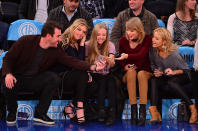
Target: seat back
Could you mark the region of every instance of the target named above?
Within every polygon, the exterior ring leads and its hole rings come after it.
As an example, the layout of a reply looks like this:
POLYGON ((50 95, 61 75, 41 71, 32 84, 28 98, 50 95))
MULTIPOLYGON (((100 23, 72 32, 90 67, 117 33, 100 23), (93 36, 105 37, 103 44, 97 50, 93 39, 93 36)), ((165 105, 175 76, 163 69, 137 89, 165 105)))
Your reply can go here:
POLYGON ((107 26, 109 33, 109 38, 111 34, 111 31, 115 22, 115 19, 95 19, 93 22, 94 26, 99 23, 103 23, 107 26))
POLYGON ((180 46, 178 49, 178 51, 182 56, 184 60, 185 60, 189 67, 189 68, 193 68, 194 56, 194 48, 192 47, 184 46, 180 46))
POLYGON ((159 27, 161 27, 166 28, 165 24, 161 19, 157 19, 159 27))
POLYGON ((26 35, 42 34, 41 33, 41 31, 44 24, 38 21, 34 20, 21 19, 13 22, 12 22, 9 28, 8 33, 7 40, 14 41, 18 40, 21 36, 26 35))

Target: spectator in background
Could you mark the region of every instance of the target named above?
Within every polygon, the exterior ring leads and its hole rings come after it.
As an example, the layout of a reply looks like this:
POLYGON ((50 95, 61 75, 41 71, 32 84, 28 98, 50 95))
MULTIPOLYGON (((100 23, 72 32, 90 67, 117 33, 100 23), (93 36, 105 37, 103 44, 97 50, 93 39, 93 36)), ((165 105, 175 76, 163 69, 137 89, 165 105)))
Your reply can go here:
POLYGON ((197 38, 198 19, 198 15, 196 13, 195 15, 196 4, 197 4, 196 0, 177 0, 177 3, 176 12, 169 17, 168 19, 167 28, 171 33, 173 40, 173 41, 175 44, 185 46, 185 45, 190 46, 194 46, 195 43, 197 38))
POLYGON ((87 35, 89 39, 92 30, 93 28, 93 24, 92 19, 90 14, 88 13, 83 9, 79 6, 80 2, 80 0, 64 0, 64 5, 59 6, 56 8, 50 11, 50 13, 48 17, 47 21, 51 20, 56 21, 62 24, 63 25, 62 32, 64 32, 76 19, 81 18, 85 19, 87 22, 89 26, 88 35, 87 35))
POLYGON ((132 18, 126 22, 126 31, 125 36, 121 37, 119 44, 119 53, 121 56, 120 58, 116 58, 117 60, 121 60, 120 62, 120 66, 122 67, 125 72, 124 77, 123 75, 122 81, 127 84, 128 93, 129 95, 129 100, 131 107, 131 122, 132 124, 145 125, 146 117, 147 92, 148 90, 148 81, 149 79, 152 75, 150 66, 149 55, 149 50, 151 46, 152 42, 152 38, 150 35, 146 35, 144 29, 143 25, 140 19, 136 17, 132 18), (140 106, 139 111, 139 118, 138 115, 137 106, 136 85, 136 79, 138 80, 139 88, 139 95, 140 103, 139 101, 140 106))
POLYGON ((80 3, 81 7, 84 9, 91 15, 92 19, 96 19, 103 18, 104 16, 104 0, 81 0, 80 3))
POLYGON ((97 71, 93 71, 91 74, 93 83, 95 83, 96 88, 97 86, 96 92, 93 93, 96 94, 99 107, 98 114, 98 121, 102 123, 104 123, 109 126, 110 125, 114 124, 116 117, 116 83, 113 77, 110 72, 110 68, 114 66, 115 62, 114 63, 115 47, 113 43, 109 41, 109 33, 107 28, 105 24, 103 23, 98 23, 100 24, 96 24, 92 32, 90 39, 86 44, 86 51, 87 61, 92 64, 96 63, 103 60, 106 60, 108 64, 106 66, 103 70, 97 71), (109 106, 108 105, 108 110, 106 113, 105 106, 105 98, 107 95, 109 106))
POLYGON ((19 16, 19 19, 24 19, 37 20, 43 23, 45 23, 48 17, 48 15, 50 11, 58 6, 63 4, 63 0, 21 0, 21 2, 19 6, 18 12, 19 16))
POLYGON ((151 113, 151 118, 150 122, 154 124, 162 121, 160 113, 158 111, 156 106, 157 106, 160 95, 160 89, 164 87, 162 86, 168 84, 168 87, 170 91, 174 91, 175 93, 176 94, 182 97, 189 107, 191 114, 189 121, 189 123, 195 123, 197 120, 197 111, 196 107, 188 96, 182 88, 181 86, 185 84, 190 82, 190 70, 188 66, 181 56, 177 51, 177 45, 172 44, 172 38, 170 33, 167 29, 163 28, 158 28, 154 30, 153 39, 152 38, 153 45, 152 43, 153 48, 151 49, 150 54, 151 67, 153 71, 154 76, 151 79, 151 106, 149 107, 150 115, 151 113))
POLYGON ((129 0, 129 6, 130 8, 124 10, 119 13, 117 19, 116 17, 116 22, 114 24, 111 34, 111 40, 115 45, 117 51, 118 49, 118 44, 120 39, 124 34, 125 36, 125 24, 130 18, 135 17, 139 17, 141 20, 143 24, 144 28, 146 34, 151 35, 152 35, 153 30, 158 27, 158 24, 156 16, 152 13, 144 8, 143 6, 144 0, 129 0))

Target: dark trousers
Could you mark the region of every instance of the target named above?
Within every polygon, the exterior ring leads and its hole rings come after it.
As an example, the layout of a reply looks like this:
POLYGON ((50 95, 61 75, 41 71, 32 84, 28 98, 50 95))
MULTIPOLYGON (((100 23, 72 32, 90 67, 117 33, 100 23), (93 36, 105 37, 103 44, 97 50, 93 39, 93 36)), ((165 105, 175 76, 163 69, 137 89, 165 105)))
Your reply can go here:
POLYGON ((74 101, 82 101, 82 103, 85 99, 87 87, 88 77, 88 73, 85 71, 75 70, 71 70, 73 71, 66 72, 66 73, 62 75, 62 85, 61 85, 64 89, 66 91, 73 91, 73 96, 74 101))
POLYGON ((103 75, 95 73, 91 76, 93 76, 93 80, 95 83, 96 88, 97 86, 96 94, 97 92, 97 100, 98 104, 100 107, 104 107, 105 105, 105 97, 107 96, 108 98, 109 106, 115 108, 116 106, 116 84, 115 84, 116 82, 113 77, 113 76, 109 75, 111 74, 105 75, 103 75))
POLYGON ((35 110, 41 114, 46 114, 51 103, 52 97, 56 89, 59 85, 60 81, 60 79, 55 73, 51 72, 43 72, 31 77, 25 77, 21 75, 13 75, 16 77, 17 81, 17 82, 13 88, 12 89, 8 89, 5 85, 5 81, 3 84, 3 87, 5 95, 6 103, 8 112, 12 112, 13 113, 17 112, 17 106, 18 108, 17 99, 17 92, 26 90, 30 90, 41 94, 40 97, 39 103, 37 105, 35 110))
POLYGON ((192 103, 192 102, 188 96, 187 95, 182 88, 182 85, 187 83, 190 82, 190 81, 187 75, 183 74, 180 75, 171 76, 167 76, 155 77, 153 76, 151 79, 151 104, 152 106, 156 106, 158 102, 160 95, 160 91, 163 87, 164 89, 164 85, 168 84, 168 87, 170 92, 174 92, 182 97, 185 102, 189 105, 193 104, 192 103))

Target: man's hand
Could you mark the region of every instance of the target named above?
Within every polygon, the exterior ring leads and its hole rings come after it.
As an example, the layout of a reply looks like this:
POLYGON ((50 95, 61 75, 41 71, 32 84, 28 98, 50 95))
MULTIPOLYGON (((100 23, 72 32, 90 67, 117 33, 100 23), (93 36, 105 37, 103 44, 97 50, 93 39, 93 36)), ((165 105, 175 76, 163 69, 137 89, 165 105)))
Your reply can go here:
POLYGON ((14 85, 17 81, 15 77, 11 74, 10 73, 6 75, 5 80, 5 84, 7 88, 11 89, 15 86, 14 85))

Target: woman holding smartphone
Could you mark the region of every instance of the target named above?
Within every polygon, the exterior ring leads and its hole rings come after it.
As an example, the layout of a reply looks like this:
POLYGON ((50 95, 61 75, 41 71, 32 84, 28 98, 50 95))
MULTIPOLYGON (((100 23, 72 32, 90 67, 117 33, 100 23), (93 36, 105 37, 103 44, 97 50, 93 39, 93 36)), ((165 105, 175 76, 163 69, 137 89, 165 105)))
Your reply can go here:
POLYGON ((87 57, 87 61, 92 64, 97 63, 95 62, 105 61, 107 62, 106 67, 102 70, 98 71, 94 71, 91 73, 93 82, 95 82, 95 84, 97 88, 97 100, 99 107, 99 113, 98 111, 99 116, 98 121, 101 122, 105 122, 105 125, 111 125, 113 124, 115 120, 116 110, 116 87, 114 79, 109 72, 110 72, 110 68, 115 64, 114 62, 115 48, 114 44, 109 41, 109 33, 107 28, 105 24, 103 23, 98 23, 100 24, 96 24, 92 32, 90 39, 86 44, 87 57), (108 98, 108 102, 109 106, 108 113, 106 113, 105 108, 105 96, 109 97, 108 98))
POLYGON ((152 41, 152 37, 148 35, 145 35, 144 29, 143 25, 141 21, 138 17, 133 17, 135 18, 132 18, 126 22, 126 31, 125 36, 121 37, 119 44, 119 53, 121 56, 116 60, 120 60, 120 65, 125 71, 125 73, 123 77, 123 82, 127 84, 128 91, 129 97, 129 101, 131 105, 131 123, 134 124, 143 125, 145 124, 146 116, 147 93, 148 89, 148 81, 149 79, 152 75, 150 66, 149 55, 149 48, 151 47, 152 41), (136 79, 138 80, 139 88, 139 95, 140 103, 139 101, 140 106, 139 111, 139 119, 138 121, 136 90, 136 79))

